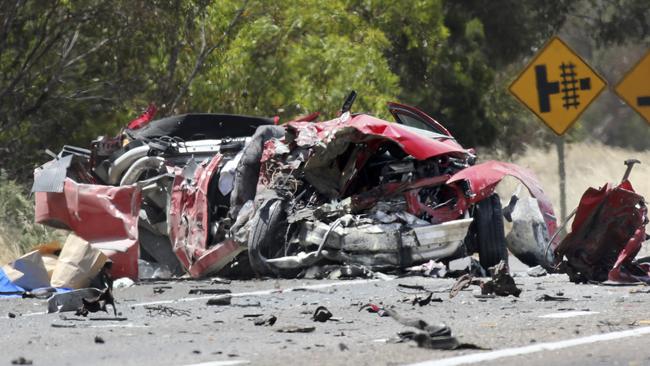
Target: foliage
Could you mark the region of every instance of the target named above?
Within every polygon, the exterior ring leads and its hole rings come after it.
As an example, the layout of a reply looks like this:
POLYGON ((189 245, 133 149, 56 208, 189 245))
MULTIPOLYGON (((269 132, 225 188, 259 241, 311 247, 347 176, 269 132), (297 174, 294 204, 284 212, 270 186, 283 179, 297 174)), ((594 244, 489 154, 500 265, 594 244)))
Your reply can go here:
MULTIPOLYGON (((528 59, 554 33, 576 37, 574 43, 597 56, 599 51, 615 45, 626 48, 630 42, 648 45, 648 8, 644 0, 554 0, 539 2, 509 0, 406 0, 397 2, 386 0, 303 0, 299 2, 284 0, 80 0, 76 1, 0 0, 0 165, 20 182, 27 182, 35 165, 44 160, 43 149, 58 150, 62 144, 85 146, 97 135, 114 133, 153 101, 159 108, 159 117, 186 112, 226 112, 259 115, 279 115, 283 121, 317 110, 331 118, 352 88, 360 93, 354 109, 386 117, 385 101, 394 100, 417 106, 445 124, 465 146, 500 146, 510 152, 519 150, 523 143, 534 144, 550 140, 550 134, 507 93, 507 86, 528 59)), ((636 118, 630 129, 615 129, 606 119, 614 115, 607 101, 599 113, 587 113, 581 126, 572 132, 572 139, 597 138, 613 144, 630 144, 638 148, 648 147, 646 127, 636 118)), ((596 59, 616 64, 616 54, 596 59)))
POLYGON ((0 170, 0 240, 11 247, 11 252, 15 255, 20 255, 38 244, 53 241, 60 238, 54 231, 34 222, 34 205, 32 200, 25 192, 22 186, 7 177, 7 173, 3 170, 0 170))

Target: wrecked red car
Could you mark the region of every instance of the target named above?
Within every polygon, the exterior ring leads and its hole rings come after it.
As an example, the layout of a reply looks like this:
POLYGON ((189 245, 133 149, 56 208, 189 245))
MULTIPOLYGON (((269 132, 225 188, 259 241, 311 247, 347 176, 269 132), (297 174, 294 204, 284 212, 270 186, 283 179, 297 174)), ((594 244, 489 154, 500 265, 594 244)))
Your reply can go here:
POLYGON ((598 189, 592 187, 587 189, 574 212, 575 216, 571 226, 572 230, 559 244, 555 249, 557 264, 561 271, 568 274, 571 281, 579 283, 612 281, 617 282, 641 282, 650 283, 650 258, 635 259, 645 241, 650 239, 646 232, 646 226, 649 222, 647 205, 644 197, 637 193, 628 179, 633 166, 641 161, 633 159, 625 161, 627 169, 621 182, 617 184, 608 183, 598 189))
POLYGON ((432 260, 446 261, 477 252, 485 269, 507 258, 502 210, 495 188, 506 174, 518 178, 535 198, 542 223, 539 238, 541 247, 557 230, 552 208, 533 174, 513 164, 491 161, 479 164, 473 150, 463 148, 441 124, 415 108, 395 103, 387 105, 396 122, 385 121, 367 114, 350 113, 354 95, 350 96, 337 119, 315 123, 316 114, 278 126, 273 119, 228 115, 181 115, 151 122, 141 117, 117 138, 96 140, 90 150, 67 147, 53 160, 35 171, 37 221, 72 229, 92 244, 113 250, 116 256, 132 250, 134 256, 169 265, 173 273, 188 272, 193 278, 224 271, 252 271, 261 275, 297 275, 302 269, 315 265, 336 264, 360 265, 373 269, 397 269, 432 260), (84 232, 85 227, 106 225, 100 234, 84 232))

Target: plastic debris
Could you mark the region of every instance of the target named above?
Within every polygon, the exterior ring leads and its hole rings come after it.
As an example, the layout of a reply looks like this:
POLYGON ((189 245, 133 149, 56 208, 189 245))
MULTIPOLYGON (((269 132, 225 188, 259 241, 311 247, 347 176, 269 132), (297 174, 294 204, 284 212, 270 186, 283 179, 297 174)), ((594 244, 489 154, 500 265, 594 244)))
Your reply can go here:
POLYGON ((135 285, 135 282, 131 279, 127 277, 123 277, 118 279, 113 282, 113 288, 127 288, 135 285))

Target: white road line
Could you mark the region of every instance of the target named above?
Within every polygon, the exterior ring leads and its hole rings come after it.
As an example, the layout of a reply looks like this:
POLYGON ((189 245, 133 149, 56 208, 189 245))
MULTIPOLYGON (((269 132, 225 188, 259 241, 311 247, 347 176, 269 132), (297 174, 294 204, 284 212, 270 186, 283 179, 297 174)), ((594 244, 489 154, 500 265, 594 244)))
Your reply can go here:
POLYGON ((552 313, 544 315, 538 316, 540 318, 549 318, 558 319, 575 317, 580 316, 599 314, 599 312, 591 311, 566 311, 564 312, 552 313))
POLYGON ((650 327, 642 327, 629 330, 594 335, 585 337, 553 342, 542 343, 533 345, 516 348, 510 348, 488 352, 478 353, 442 359, 426 361, 418 363, 411 364, 408 366, 452 366, 479 363, 509 357, 524 355, 538 352, 558 350, 592 343, 608 341, 631 337, 635 337, 650 334, 650 327))
POLYGON ((225 360, 223 361, 211 361, 202 363, 186 365, 187 366, 227 366, 232 365, 247 364, 251 362, 247 360, 225 360))

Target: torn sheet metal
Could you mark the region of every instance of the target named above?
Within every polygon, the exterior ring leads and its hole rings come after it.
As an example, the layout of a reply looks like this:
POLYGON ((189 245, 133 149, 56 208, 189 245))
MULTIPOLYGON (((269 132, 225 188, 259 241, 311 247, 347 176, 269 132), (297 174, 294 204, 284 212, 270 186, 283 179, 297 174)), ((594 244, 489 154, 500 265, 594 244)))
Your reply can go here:
MULTIPOLYGON (((521 180, 538 200, 539 207, 543 215, 543 229, 548 237, 557 230, 552 208, 533 174, 512 164, 490 162, 474 166, 475 157, 471 151, 463 149, 451 136, 379 120, 371 116, 343 113, 338 119, 317 123, 293 122, 287 124, 285 139, 269 139, 265 145, 255 201, 257 210, 264 209, 269 220, 252 220, 251 232, 265 232, 248 238, 252 266, 256 272, 265 274, 269 265, 282 269, 310 266, 324 259, 334 263, 359 264, 374 268, 389 267, 403 268, 432 260, 442 260, 482 250, 496 265, 499 259, 489 251, 495 246, 506 245, 500 238, 467 244, 466 236, 478 237, 471 225, 475 205, 491 197, 497 184, 508 174, 521 180), (285 247, 280 246, 281 239, 269 240, 263 238, 285 233, 285 247), (268 202, 277 200, 281 203, 271 210, 268 202), (265 251, 264 257, 258 258, 256 253, 265 251)), ((498 213, 487 218, 490 225, 502 225, 500 206, 498 200, 493 210, 498 213)))
POLYGON ((417 159, 422 160, 445 154, 454 154, 463 156, 469 153, 453 140, 447 139, 442 141, 433 139, 427 136, 427 132, 422 130, 415 131, 399 124, 387 122, 366 114, 351 116, 348 120, 341 118, 319 123, 301 122, 294 122, 288 123, 288 132, 294 134, 296 143, 300 146, 311 146, 323 142, 328 143, 339 135, 350 133, 350 129, 359 132, 358 136, 359 142, 368 136, 384 138, 397 143, 403 150, 417 159))
POLYGON ((462 245, 468 229, 473 220, 471 218, 451 221, 436 225, 419 226, 408 229, 399 223, 381 224, 369 224, 347 227, 336 227, 328 233, 329 225, 316 221, 308 221, 301 226, 297 241, 300 245, 305 247, 322 245, 327 249, 326 256, 332 259, 348 263, 365 265, 371 267, 380 267, 384 266, 401 267, 423 262, 431 258, 447 258, 454 254, 462 245))
POLYGON ((188 172, 178 168, 173 182, 168 221, 169 233, 173 249, 182 264, 193 277, 202 277, 221 268, 246 248, 229 239, 211 246, 209 240, 209 220, 210 216, 209 187, 223 157, 221 154, 217 154, 209 160, 199 164, 193 172, 188 172))
POLYGON ((69 178, 65 178, 63 192, 35 192, 35 222, 73 231, 78 236, 86 240, 94 247, 103 251, 113 261, 112 274, 116 277, 128 277, 137 280, 137 260, 139 256, 138 235, 137 224, 141 201, 139 188, 135 185, 118 187, 92 184, 78 183, 69 178))
POLYGON ((635 192, 630 182, 626 180, 616 187, 609 183, 598 189, 590 188, 582 195, 572 226, 572 231, 562 241, 555 251, 558 259, 565 258, 560 268, 567 272, 573 282, 598 281, 635 282, 642 281, 650 284, 650 263, 634 263, 634 259, 646 239, 647 207, 644 198, 635 192))

